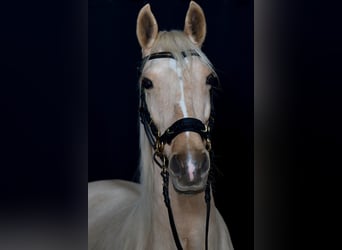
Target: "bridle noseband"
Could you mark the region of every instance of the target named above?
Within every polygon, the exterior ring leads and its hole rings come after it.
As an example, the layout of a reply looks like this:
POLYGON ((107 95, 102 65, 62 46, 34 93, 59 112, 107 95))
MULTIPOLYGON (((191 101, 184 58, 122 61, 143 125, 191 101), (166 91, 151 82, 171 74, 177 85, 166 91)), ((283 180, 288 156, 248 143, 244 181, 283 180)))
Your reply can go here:
MULTIPOLYGON (((154 122, 147 107, 144 88, 141 88, 140 97, 140 106, 139 111, 141 123, 144 125, 145 132, 150 143, 154 150, 153 158, 156 163, 161 169, 161 173, 163 180, 163 189, 164 201, 168 211, 170 224, 174 239, 178 250, 183 249, 180 242, 176 228, 171 207, 168 189, 169 178, 169 174, 167 170, 168 166, 168 160, 164 152, 164 147, 166 144, 170 145, 173 139, 179 134, 185 132, 195 132, 199 134, 202 139, 206 141, 206 148, 212 157, 211 150, 211 139, 210 135, 214 120, 214 111, 213 106, 212 87, 210 93, 211 109, 209 118, 206 125, 197 118, 188 117, 180 119, 175 122, 162 134, 154 122)), ((208 250, 208 235, 209 227, 210 205, 210 181, 208 177, 205 192, 205 199, 207 206, 206 224, 205 249, 208 250)), ((139 73, 141 74, 146 62, 149 60, 161 58, 169 58, 176 59, 171 52, 159 52, 157 53, 153 53, 143 58, 139 73)), ((194 49, 186 52, 181 52, 183 57, 190 56, 200 56, 194 49)))

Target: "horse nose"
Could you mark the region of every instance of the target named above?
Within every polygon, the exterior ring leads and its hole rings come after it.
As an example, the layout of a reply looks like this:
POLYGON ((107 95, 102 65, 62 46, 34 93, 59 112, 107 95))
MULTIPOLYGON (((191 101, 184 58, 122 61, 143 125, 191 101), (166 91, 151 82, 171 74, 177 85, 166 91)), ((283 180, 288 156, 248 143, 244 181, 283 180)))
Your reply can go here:
POLYGON ((186 181, 191 183, 200 181, 208 172, 209 168, 209 159, 206 153, 200 152, 194 151, 196 152, 187 152, 173 155, 170 161, 170 170, 172 171, 173 175, 186 181))

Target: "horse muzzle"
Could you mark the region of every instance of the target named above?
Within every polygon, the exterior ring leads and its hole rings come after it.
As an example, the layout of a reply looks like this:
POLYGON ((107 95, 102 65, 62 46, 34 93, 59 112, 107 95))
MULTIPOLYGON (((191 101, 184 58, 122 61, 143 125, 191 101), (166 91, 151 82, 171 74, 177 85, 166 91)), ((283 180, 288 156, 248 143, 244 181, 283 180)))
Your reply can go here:
POLYGON ((200 192, 204 190, 207 182, 209 172, 210 164, 210 160, 207 151, 201 151, 198 150, 194 151, 189 151, 181 153, 175 154, 171 157, 169 165, 169 170, 171 177, 173 185, 176 191, 183 193, 195 193, 200 192))

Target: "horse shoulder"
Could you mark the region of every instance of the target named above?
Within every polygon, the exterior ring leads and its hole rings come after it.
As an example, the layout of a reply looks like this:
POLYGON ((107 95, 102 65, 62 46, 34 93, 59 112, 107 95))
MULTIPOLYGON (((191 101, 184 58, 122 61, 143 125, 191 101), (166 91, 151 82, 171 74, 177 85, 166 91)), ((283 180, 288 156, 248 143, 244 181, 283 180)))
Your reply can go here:
POLYGON ((216 248, 214 249, 227 250, 232 250, 234 249, 232 244, 230 234, 226 224, 222 216, 218 210, 216 209, 215 208, 215 212, 216 226, 216 232, 214 238, 216 238, 215 240, 215 244, 217 244, 216 248))
POLYGON ((111 243, 109 239, 110 232, 119 229, 115 228, 122 222, 135 205, 136 202, 140 194, 139 188, 139 184, 122 180, 104 180, 102 181, 97 181, 88 183, 88 242, 89 246, 88 249, 107 249, 111 243))
POLYGON ((125 207, 136 200, 139 195, 139 184, 132 182, 121 180, 105 180, 101 181, 97 181, 88 183, 88 205, 89 217, 92 218, 96 217, 94 213, 110 211, 115 208, 125 207))
POLYGON ((120 213, 121 210, 126 209, 132 205, 136 201, 139 196, 139 184, 122 180, 106 180, 102 181, 89 182, 88 186, 88 223, 89 227, 101 219, 120 213))

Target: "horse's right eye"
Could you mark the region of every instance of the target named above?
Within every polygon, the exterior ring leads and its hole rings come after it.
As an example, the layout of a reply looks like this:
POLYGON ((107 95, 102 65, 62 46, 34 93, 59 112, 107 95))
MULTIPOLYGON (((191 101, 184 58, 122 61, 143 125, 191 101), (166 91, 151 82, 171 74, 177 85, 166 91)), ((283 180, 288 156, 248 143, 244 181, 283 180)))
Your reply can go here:
POLYGON ((153 86, 153 84, 151 80, 147 78, 143 78, 142 80, 142 84, 141 82, 143 88, 146 89, 151 89, 153 86))

